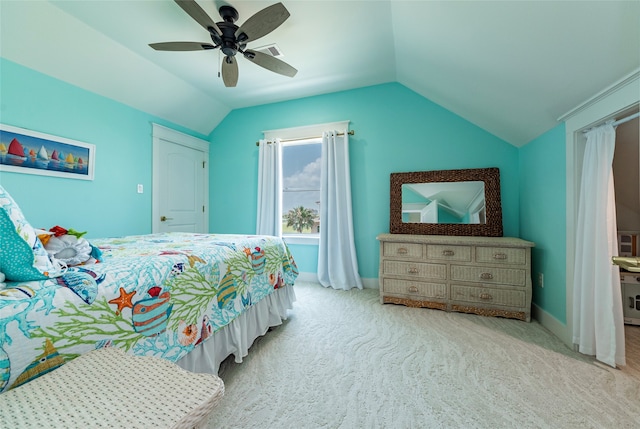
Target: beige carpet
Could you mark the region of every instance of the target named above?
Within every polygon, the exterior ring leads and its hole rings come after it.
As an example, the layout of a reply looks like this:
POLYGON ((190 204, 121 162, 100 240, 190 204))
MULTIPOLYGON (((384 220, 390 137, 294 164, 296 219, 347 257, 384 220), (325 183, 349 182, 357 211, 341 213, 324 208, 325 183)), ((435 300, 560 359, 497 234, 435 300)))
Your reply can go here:
MULTIPOLYGON (((210 428, 581 428, 640 428, 640 358, 621 370, 608 368, 570 350, 538 323, 379 304, 377 290, 338 291, 300 282, 296 287, 297 301, 288 321, 256 341, 242 365, 226 360, 219 371, 227 389, 211 420, 210 428)), ((640 352, 640 327, 629 327, 627 334, 632 345, 626 354, 640 352)))

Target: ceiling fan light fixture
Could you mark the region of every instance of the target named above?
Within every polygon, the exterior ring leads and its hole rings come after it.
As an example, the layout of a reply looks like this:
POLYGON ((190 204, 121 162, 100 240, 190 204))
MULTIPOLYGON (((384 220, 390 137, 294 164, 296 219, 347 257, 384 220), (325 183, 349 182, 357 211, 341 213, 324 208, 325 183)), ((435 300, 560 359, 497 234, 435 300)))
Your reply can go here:
POLYGON ((221 45, 221 50, 227 57, 231 56, 235 56, 237 52, 237 45, 232 43, 223 43, 222 47, 221 45))

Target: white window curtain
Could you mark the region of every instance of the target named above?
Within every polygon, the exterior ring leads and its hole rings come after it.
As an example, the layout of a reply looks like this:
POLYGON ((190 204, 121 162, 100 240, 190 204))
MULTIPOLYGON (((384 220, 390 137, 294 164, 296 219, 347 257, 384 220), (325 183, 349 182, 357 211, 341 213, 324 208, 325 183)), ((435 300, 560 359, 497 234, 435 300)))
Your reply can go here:
POLYGON ((280 191, 282 178, 281 157, 281 143, 278 138, 274 142, 268 143, 264 139, 259 141, 258 191, 256 234, 261 235, 265 235, 280 236, 282 227, 281 216, 281 193, 280 191))
POLYGON ((574 272, 573 343, 577 345, 581 353, 594 356, 600 361, 614 367, 625 364, 625 347, 623 315, 619 269, 612 262, 612 257, 617 255, 617 228, 612 164, 615 146, 615 130, 611 121, 587 132, 579 204, 574 272))
POLYGON ((318 280, 323 286, 346 290, 356 287, 362 289, 363 285, 359 274, 355 246, 353 225, 349 159, 348 136, 347 130, 342 130, 340 134, 336 131, 323 132, 322 143, 321 177, 320 196, 320 237, 318 253, 318 280))

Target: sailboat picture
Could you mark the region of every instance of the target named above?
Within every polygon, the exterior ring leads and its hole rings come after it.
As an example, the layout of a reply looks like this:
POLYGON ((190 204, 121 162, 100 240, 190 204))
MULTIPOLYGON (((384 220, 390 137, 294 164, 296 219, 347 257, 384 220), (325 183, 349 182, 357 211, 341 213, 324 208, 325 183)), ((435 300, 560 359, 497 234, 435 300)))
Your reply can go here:
POLYGON ((0 124, 0 171, 7 171, 21 173, 64 177, 88 180, 93 180, 94 176, 95 152, 95 145, 24 129, 7 125, 0 124))

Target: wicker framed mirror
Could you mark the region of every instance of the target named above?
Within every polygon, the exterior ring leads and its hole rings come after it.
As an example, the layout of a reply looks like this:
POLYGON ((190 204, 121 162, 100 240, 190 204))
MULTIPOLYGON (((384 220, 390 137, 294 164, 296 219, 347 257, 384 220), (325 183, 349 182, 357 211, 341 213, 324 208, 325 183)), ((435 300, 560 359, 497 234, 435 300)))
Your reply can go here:
POLYGON ((476 169, 444 170, 400 173, 390 173, 390 233, 405 234, 477 236, 492 236, 497 237, 503 235, 501 200, 500 191, 500 177, 498 168, 480 168, 476 169))

